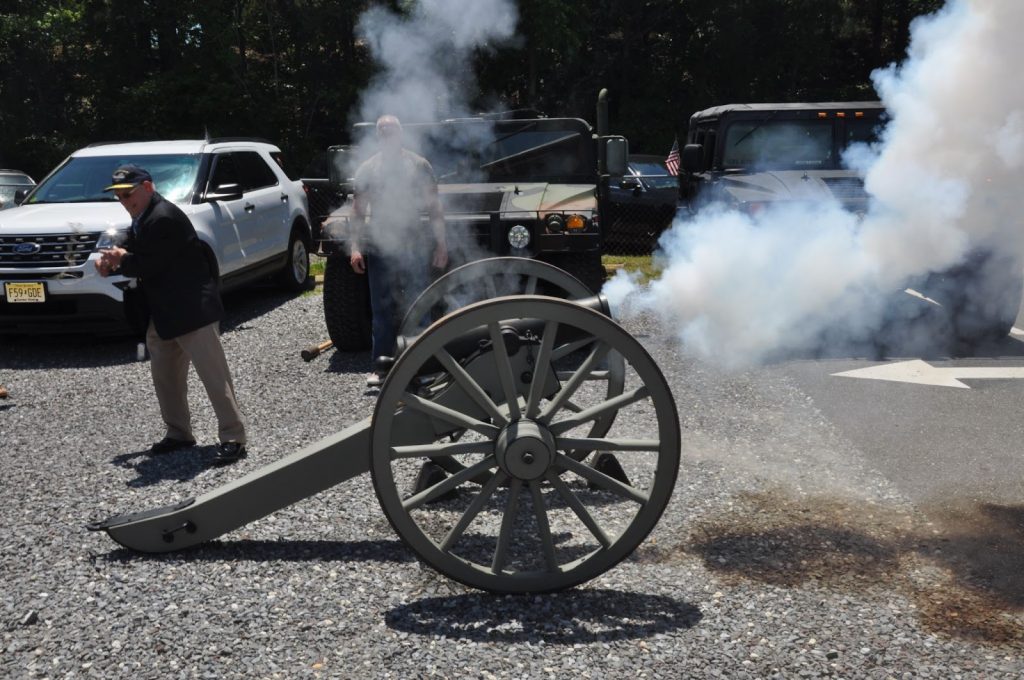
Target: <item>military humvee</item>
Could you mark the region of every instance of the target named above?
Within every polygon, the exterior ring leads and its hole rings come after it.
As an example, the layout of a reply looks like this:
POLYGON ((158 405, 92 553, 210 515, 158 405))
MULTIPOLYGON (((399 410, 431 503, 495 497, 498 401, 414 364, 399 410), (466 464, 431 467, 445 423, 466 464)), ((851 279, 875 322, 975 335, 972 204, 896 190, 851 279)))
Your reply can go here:
MULTIPOLYGON (((855 102, 727 104, 693 113, 681 159, 680 191, 682 202, 692 213, 711 203, 720 203, 754 216, 781 202, 810 202, 835 201, 851 212, 863 215, 869 204, 862 177, 842 165, 842 153, 851 143, 875 141, 886 120, 886 111, 880 102, 855 102)), ((1006 337, 1016 320, 1024 288, 1021 263, 1009 254, 992 248, 974 250, 961 263, 945 271, 928 273, 907 282, 907 289, 894 293, 888 307, 882 334, 906 337, 909 324, 931 336, 948 338, 952 350, 963 351, 982 341, 1006 337)))
POLYGON ((850 143, 872 141, 884 122, 885 110, 880 102, 835 102, 795 104, 731 104, 706 109, 692 115, 682 156, 684 173, 680 183, 684 203, 694 209, 710 202, 722 202, 755 215, 773 202, 835 199, 854 212, 864 211, 867 204, 862 179, 841 165, 841 154, 850 143))
MULTIPOLYGON (((610 177, 620 178, 627 171, 628 145, 623 137, 606 134, 606 108, 598 107, 599 131, 578 118, 548 118, 531 110, 403 125, 403 145, 430 160, 438 180, 440 198, 444 209, 451 268, 478 259, 500 255, 537 258, 569 272, 597 293, 606 277, 601 261, 602 236, 601 219, 610 177)), ((323 222, 321 250, 327 257, 324 278, 324 314, 330 338, 338 349, 358 350, 370 347, 370 316, 366 276, 355 274, 348 263, 347 232, 351 208, 352 177, 358 164, 376 150, 371 140, 375 124, 366 122, 354 125, 351 145, 330 147, 329 154, 330 188, 344 200, 323 222)))

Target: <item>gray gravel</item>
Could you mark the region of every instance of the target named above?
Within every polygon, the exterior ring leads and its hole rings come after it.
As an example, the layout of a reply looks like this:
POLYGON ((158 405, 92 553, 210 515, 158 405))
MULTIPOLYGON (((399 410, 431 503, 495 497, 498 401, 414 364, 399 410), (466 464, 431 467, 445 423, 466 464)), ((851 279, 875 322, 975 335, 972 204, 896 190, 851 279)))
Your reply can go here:
POLYGON ((124 340, 0 339, 0 380, 12 394, 0 404, 0 677, 364 678, 677 678, 681 677, 1016 678, 1024 675, 1024 599, 1019 582, 980 569, 969 543, 936 529, 870 469, 801 393, 776 372, 728 374, 679 356, 661 330, 641 319, 626 323, 655 356, 673 387, 684 429, 684 465, 673 501, 657 529, 634 556, 587 585, 558 595, 500 598, 467 589, 420 566, 393 533, 378 506, 367 474, 188 552, 158 556, 135 555, 83 527, 89 521, 199 495, 370 415, 375 399, 362 388, 369 355, 332 353, 307 364, 298 350, 326 337, 318 293, 290 299, 264 289, 232 296, 223 338, 251 435, 250 458, 228 468, 211 468, 217 426, 198 381, 191 384, 200 449, 151 458, 143 450, 162 434, 146 363, 135 361, 135 344, 124 340))

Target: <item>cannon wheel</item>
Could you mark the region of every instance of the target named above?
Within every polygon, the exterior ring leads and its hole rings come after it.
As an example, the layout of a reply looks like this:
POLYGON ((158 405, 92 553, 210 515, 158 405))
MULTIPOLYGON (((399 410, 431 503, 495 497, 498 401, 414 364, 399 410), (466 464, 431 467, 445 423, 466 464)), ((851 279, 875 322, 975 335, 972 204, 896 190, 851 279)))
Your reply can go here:
MULTIPOLYGON (((597 293, 573 275, 551 264, 538 260, 519 257, 497 257, 473 261, 449 271, 431 284, 412 304, 402 320, 399 332, 405 336, 414 336, 422 330, 422 319, 432 316, 437 318, 472 303, 505 295, 520 294, 531 295, 540 294, 570 299, 591 297, 597 293)), ((607 394, 609 398, 621 394, 623 389, 623 366, 621 356, 613 354, 608 357, 606 371, 592 374, 594 379, 607 380, 607 394)), ((615 416, 613 412, 595 420, 589 436, 603 436, 609 429, 615 416)), ((432 462, 453 475, 464 467, 452 457, 437 457, 432 462)), ((580 450, 569 454, 578 460, 586 458, 592 451, 580 450)), ((473 481, 482 481, 480 476, 473 481)))
MULTIPOLYGON (((514 296, 477 303, 456 311, 426 330, 398 359, 382 388, 371 423, 371 471, 375 492, 386 516, 402 540, 430 567, 466 585, 499 593, 555 592, 599 576, 630 554, 655 526, 670 498, 678 472, 680 441, 678 418, 671 392, 660 370, 640 343, 609 318, 572 302, 539 296, 514 296), (506 397, 494 397, 485 419, 431 405, 429 389, 424 391, 418 378, 425 363, 452 363, 446 345, 483 326, 494 337, 488 359, 492 356, 506 397), (573 376, 544 399, 535 385, 559 351, 556 335, 567 328, 589 343, 589 355, 581 361, 573 376), (501 326, 521 319, 541 327, 532 381, 516 390, 511 370, 523 349, 509 350, 501 338, 501 326), (403 492, 424 459, 463 455, 477 457, 466 469, 409 496, 403 492), (612 398, 582 378, 604 353, 619 354, 624 358, 628 390, 612 398), (468 426, 472 434, 457 442, 438 440, 430 427, 417 434, 393 425, 405 409, 468 426), (567 453, 583 448, 617 453, 633 482, 624 483, 576 460, 567 453), (589 424, 605 413, 629 410, 628 417, 618 418, 613 432, 594 437, 585 433, 589 424), (658 424, 652 438, 640 438, 633 427, 638 420, 658 424), (481 473, 490 476, 482 487, 464 483, 481 473)), ((478 394, 484 389, 464 372, 443 374, 437 382, 450 381, 478 394)))

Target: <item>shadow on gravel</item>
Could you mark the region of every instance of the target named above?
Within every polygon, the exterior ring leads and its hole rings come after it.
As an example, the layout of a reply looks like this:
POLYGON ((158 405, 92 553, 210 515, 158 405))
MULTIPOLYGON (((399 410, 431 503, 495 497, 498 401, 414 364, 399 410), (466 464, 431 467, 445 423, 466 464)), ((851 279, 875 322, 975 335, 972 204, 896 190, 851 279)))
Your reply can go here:
POLYGON ((925 513, 926 518, 871 503, 822 498, 792 498, 781 492, 742 494, 730 514, 701 520, 685 542, 668 550, 640 549, 639 560, 665 561, 685 552, 702 558, 706 568, 722 576, 755 580, 780 587, 794 587, 810 582, 857 593, 888 586, 907 599, 921 626, 934 633, 998 645, 1024 642, 1024 568, 1024 506, 960 503, 946 498, 941 507, 925 513))
MULTIPOLYGON (((141 338, 125 334, 118 336, 42 334, 0 336, 0 356, 4 357, 4 369, 37 369, 96 368, 137 362, 136 347, 141 338)), ((225 317, 221 324, 222 334, 244 327, 252 320, 280 306, 299 295, 294 293, 285 293, 270 284, 260 284, 224 295, 225 317)), ((302 349, 296 346, 296 354, 302 349)))
POLYGON ((328 562, 385 562, 406 563, 415 561, 414 557, 399 539, 368 541, 328 541, 306 540, 291 541, 287 540, 275 541, 242 539, 230 541, 213 541, 173 553, 153 554, 141 553, 125 549, 115 549, 102 558, 108 561, 125 562, 148 560, 164 562, 243 561, 328 562))
POLYGON ((681 629, 691 629, 703 616, 697 607, 662 596, 607 590, 572 590, 541 596, 498 596, 480 593, 429 598, 395 608, 385 614, 385 621, 389 628, 416 634, 499 643, 543 642, 547 644, 575 644, 644 638, 681 629))
POLYGON ((279 307, 302 294, 283 291, 270 281, 250 286, 224 294, 222 298, 225 309, 225 316, 221 324, 222 334, 238 329, 244 329, 249 322, 279 307))
POLYGON ((100 368, 137 362, 136 351, 137 339, 129 337, 108 337, 61 335, 33 335, 29 336, 0 336, 0 354, 3 358, 4 369, 17 370, 100 368))
POLYGON ((208 469, 212 466, 216 456, 216 445, 196 446, 158 455, 151 454, 148 449, 118 455, 113 458, 111 462, 121 467, 134 470, 138 476, 125 484, 131 488, 142 488, 168 480, 183 482, 194 479, 199 473, 208 469))
POLYGON ((368 373, 372 368, 369 351, 352 352, 348 352, 332 349, 327 359, 327 365, 325 371, 331 373, 368 373))

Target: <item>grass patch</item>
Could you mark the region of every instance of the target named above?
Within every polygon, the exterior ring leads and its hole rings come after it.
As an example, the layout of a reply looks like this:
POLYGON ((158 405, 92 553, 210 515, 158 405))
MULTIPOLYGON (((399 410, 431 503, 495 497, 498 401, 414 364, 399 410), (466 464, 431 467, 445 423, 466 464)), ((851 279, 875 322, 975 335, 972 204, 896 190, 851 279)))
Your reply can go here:
POLYGON ((310 273, 312 276, 323 275, 325 268, 325 264, 326 258, 316 255, 312 255, 310 258, 310 273))
POLYGON ((645 284, 653 279, 657 279, 660 275, 662 269, 654 263, 652 256, 641 256, 607 255, 602 255, 602 264, 610 271, 616 269, 623 269, 629 272, 639 272, 641 276, 640 283, 645 284))

